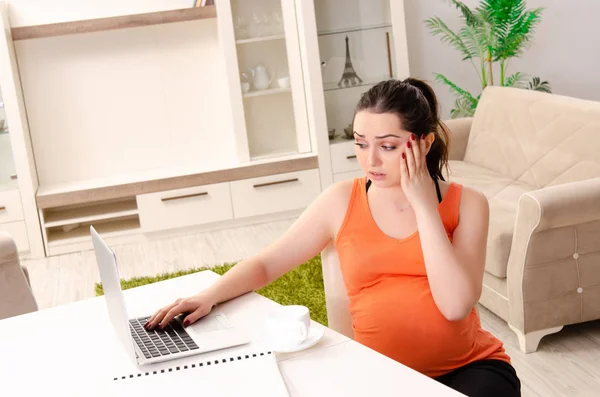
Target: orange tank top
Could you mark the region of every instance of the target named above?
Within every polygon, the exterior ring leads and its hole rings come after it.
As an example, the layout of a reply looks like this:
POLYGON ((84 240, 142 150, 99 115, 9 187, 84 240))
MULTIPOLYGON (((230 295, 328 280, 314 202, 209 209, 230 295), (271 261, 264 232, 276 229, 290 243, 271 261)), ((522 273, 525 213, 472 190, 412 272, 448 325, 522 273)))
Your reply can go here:
MULTIPOLYGON (((342 274, 348 295, 354 335, 356 341, 430 377, 437 377, 474 361, 485 359, 497 359, 510 363, 510 359, 505 352, 501 341, 482 329, 475 307, 464 319, 454 322, 449 321, 441 314, 434 301, 429 285, 418 231, 401 240, 390 237, 381 231, 372 217, 368 203, 366 189, 366 178, 356 178, 354 182, 348 208, 342 225, 335 240, 342 274)), ((438 208, 439 213, 450 240, 458 222, 459 205, 462 186, 452 182, 438 208)))

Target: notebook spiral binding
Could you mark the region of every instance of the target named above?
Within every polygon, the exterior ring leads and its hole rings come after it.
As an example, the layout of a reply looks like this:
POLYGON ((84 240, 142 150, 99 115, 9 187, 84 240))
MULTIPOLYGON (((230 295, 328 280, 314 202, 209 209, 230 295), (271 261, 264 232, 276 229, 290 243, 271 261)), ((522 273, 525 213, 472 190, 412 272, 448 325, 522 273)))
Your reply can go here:
MULTIPOLYGON (((198 367, 199 368, 205 366, 216 365, 224 363, 236 361, 236 357, 229 357, 229 359, 225 358, 212 360, 196 363, 173 367, 165 369, 150 371, 144 373, 142 372, 136 374, 132 374, 114 378, 113 381, 129 379, 131 378, 155 375, 177 371, 190 369, 198 367)), ((265 352, 241 355, 237 356, 237 360, 249 359, 261 356, 270 355, 273 353, 269 351, 265 352)))

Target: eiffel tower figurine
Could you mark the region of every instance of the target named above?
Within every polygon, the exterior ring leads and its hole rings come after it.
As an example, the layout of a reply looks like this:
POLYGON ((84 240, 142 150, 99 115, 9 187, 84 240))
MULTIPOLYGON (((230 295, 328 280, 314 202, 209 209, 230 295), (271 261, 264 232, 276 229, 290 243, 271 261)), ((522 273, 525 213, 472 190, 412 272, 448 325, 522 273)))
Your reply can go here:
POLYGON ((342 87, 343 84, 346 88, 350 85, 356 85, 362 83, 362 79, 358 76, 353 67, 352 62, 350 57, 349 44, 349 39, 347 35, 345 39, 346 45, 346 55, 345 66, 343 74, 339 82, 338 83, 338 87, 342 87))

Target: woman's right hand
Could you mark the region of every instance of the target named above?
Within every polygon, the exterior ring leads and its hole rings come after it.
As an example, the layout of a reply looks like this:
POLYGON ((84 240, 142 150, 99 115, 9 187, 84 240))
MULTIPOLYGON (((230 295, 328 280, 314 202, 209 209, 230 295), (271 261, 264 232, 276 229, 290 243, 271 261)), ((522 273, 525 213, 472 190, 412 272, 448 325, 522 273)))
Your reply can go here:
POLYGON ((216 304, 211 297, 211 296, 203 291, 198 294, 185 298, 178 299, 171 304, 166 306, 154 313, 148 321, 145 326, 148 330, 154 329, 158 325, 158 329, 162 329, 176 316, 183 313, 190 313, 184 318, 183 325, 186 327, 208 314, 216 304))

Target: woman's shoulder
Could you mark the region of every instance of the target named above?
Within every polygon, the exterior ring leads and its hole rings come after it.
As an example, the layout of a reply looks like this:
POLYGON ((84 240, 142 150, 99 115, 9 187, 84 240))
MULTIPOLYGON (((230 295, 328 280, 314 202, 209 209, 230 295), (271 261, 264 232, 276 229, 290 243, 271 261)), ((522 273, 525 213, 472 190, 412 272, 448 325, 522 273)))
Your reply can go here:
POLYGON ((336 205, 336 208, 340 208, 340 205, 345 209, 350 201, 355 185, 359 184, 358 179, 350 179, 337 182, 329 186, 323 193, 324 196, 327 196, 327 200, 330 201, 331 205, 336 205))
POLYGON ((332 235, 336 235, 345 217, 353 195, 356 194, 354 189, 358 189, 361 184, 359 178, 340 181, 333 184, 323 191, 322 197, 326 204, 327 214, 326 214, 332 235))
POLYGON ((489 217, 489 204, 487 196, 482 192, 474 187, 463 185, 458 183, 454 183, 460 192, 459 219, 466 214, 485 217, 489 217))

